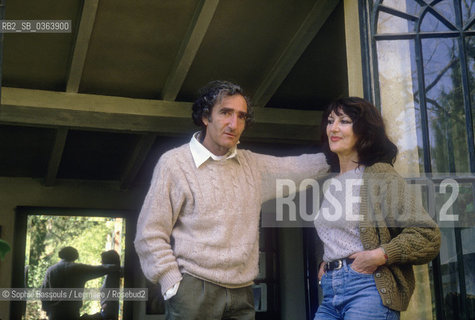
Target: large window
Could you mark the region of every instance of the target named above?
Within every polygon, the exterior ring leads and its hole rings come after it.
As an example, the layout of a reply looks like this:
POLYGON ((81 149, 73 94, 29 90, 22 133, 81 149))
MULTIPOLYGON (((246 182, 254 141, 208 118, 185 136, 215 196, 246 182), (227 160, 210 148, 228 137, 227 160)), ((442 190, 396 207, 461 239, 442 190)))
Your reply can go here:
MULTIPOLYGON (((475 171, 474 125, 475 77, 475 0, 360 0, 361 23, 366 46, 363 56, 366 72, 365 95, 380 107, 392 138, 401 150, 396 167, 409 178, 425 173, 443 176, 451 176, 458 182, 459 192, 449 210, 454 214, 458 214, 465 223, 451 226, 445 225, 441 228, 443 240, 440 256, 429 267, 417 269, 418 281, 417 289, 409 311, 402 317, 408 319, 475 319, 475 276, 474 179, 469 179, 475 171)), ((436 209, 440 209, 447 199, 437 186, 435 202, 436 209)))
MULTIPOLYGON (((72 246, 78 251, 79 257, 75 262, 91 265, 102 265, 101 254, 106 251, 113 250, 118 254, 121 266, 124 270, 119 287, 124 288, 127 284, 130 289, 129 269, 131 264, 126 262, 131 246, 130 236, 126 231, 127 220, 125 219, 128 213, 124 211, 84 209, 20 207, 16 209, 15 225, 15 245, 13 249, 13 267, 15 271, 12 276, 12 288, 40 288, 48 268, 59 262, 59 250, 67 246, 72 246)), ((26 301, 11 301, 12 319, 46 319, 46 314, 42 309, 40 300, 28 300, 26 301)), ((80 310, 80 315, 98 315, 101 310, 100 300, 96 299, 85 299, 80 310)), ((124 312, 124 301, 120 299, 116 311, 119 319, 126 319, 130 317, 130 311, 124 312)), ((104 277, 86 281, 85 288, 101 288, 104 282, 104 277)))

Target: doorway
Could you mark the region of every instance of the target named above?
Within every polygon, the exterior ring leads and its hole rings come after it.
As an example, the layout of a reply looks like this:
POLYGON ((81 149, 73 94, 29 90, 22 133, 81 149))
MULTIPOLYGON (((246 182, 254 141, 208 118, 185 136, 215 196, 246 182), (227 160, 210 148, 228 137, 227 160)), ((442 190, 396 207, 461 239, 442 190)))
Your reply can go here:
MULTIPOLYGON (((125 268, 127 249, 130 245, 130 236, 127 231, 129 223, 127 218, 127 212, 108 210, 77 209, 41 208, 22 207, 17 209, 15 228, 14 270, 18 271, 13 273, 12 288, 37 288, 41 287, 47 268, 60 261, 58 253, 61 248, 68 246, 74 247, 79 253, 79 257, 75 262, 91 265, 101 265, 101 252, 114 250, 119 254, 121 266, 125 268)), ((47 319, 46 313, 41 308, 41 301, 37 300, 12 302, 11 311, 11 319, 31 320, 36 319, 47 319)), ((100 312, 100 300, 84 300, 79 314, 95 314, 100 312)), ((87 282, 85 288, 100 288, 105 277, 101 277, 87 282)), ((124 302, 119 300, 119 319, 124 319, 124 302)), ((124 288, 127 271, 120 282, 120 287, 124 288)))

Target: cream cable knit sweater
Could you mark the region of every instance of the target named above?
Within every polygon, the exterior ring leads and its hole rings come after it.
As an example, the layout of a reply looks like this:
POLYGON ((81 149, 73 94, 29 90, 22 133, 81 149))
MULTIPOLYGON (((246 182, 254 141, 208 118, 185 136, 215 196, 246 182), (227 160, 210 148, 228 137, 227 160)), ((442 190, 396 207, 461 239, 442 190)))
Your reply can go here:
POLYGON ((275 197, 276 178, 292 179, 298 184, 303 179, 322 175, 329 170, 323 154, 304 155, 296 157, 276 157, 258 154, 245 150, 239 150, 235 158, 222 161, 208 160, 198 168, 194 164, 189 145, 185 144, 164 154, 160 159, 155 169, 149 190, 138 219, 135 246, 145 276, 154 283, 160 283, 163 294, 174 284, 182 279, 182 273, 186 273, 226 287, 241 287, 250 285, 258 273, 259 229, 259 215, 262 203, 275 197))

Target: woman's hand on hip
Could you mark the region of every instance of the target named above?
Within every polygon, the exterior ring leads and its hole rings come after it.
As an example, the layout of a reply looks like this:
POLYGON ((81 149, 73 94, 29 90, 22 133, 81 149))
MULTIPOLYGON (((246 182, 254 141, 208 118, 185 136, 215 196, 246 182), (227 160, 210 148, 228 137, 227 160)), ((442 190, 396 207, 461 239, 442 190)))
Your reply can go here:
POLYGON ((351 265, 351 268, 355 271, 361 273, 371 274, 380 266, 386 264, 386 259, 383 251, 380 247, 376 249, 357 252, 348 257, 351 259, 354 259, 354 261, 351 265))

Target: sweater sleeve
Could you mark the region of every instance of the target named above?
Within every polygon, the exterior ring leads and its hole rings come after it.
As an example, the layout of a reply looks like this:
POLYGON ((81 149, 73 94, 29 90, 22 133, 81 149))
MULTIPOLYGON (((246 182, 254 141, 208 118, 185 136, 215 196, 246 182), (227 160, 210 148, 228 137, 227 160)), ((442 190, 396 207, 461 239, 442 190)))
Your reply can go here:
POLYGON ((388 189, 383 192, 385 209, 383 214, 387 215, 386 220, 387 227, 386 231, 391 233, 391 240, 387 243, 381 244, 388 256, 387 264, 399 263, 418 264, 423 264, 427 263, 436 257, 439 252, 441 239, 440 231, 437 225, 423 208, 419 198, 417 199, 409 186, 401 176, 394 172, 391 182, 387 184, 388 189))
MULTIPOLYGON (((323 153, 316 154, 304 154, 300 156, 280 157, 258 154, 254 154, 256 158, 258 168, 261 174, 262 180, 262 189, 263 201, 265 201, 276 198, 277 185, 290 185, 295 186, 295 191, 299 191, 300 183, 305 179, 315 179, 320 178, 327 174, 329 166, 323 153)), ((284 187, 281 191, 285 193, 289 191, 289 187, 284 187)))
POLYGON ((111 272, 116 272, 120 270, 120 266, 113 264, 93 265, 91 265, 76 263, 71 265, 70 269, 72 274, 81 275, 83 279, 90 280, 101 277, 111 272))
POLYGON ((160 282, 162 294, 177 282, 181 280, 182 276, 172 249, 170 240, 173 227, 176 221, 185 197, 178 184, 178 180, 174 175, 179 174, 179 170, 172 170, 173 159, 170 158, 169 154, 164 154, 159 161, 154 171, 149 191, 146 196, 137 222, 137 231, 134 243, 144 275, 148 279, 153 283, 160 282))

